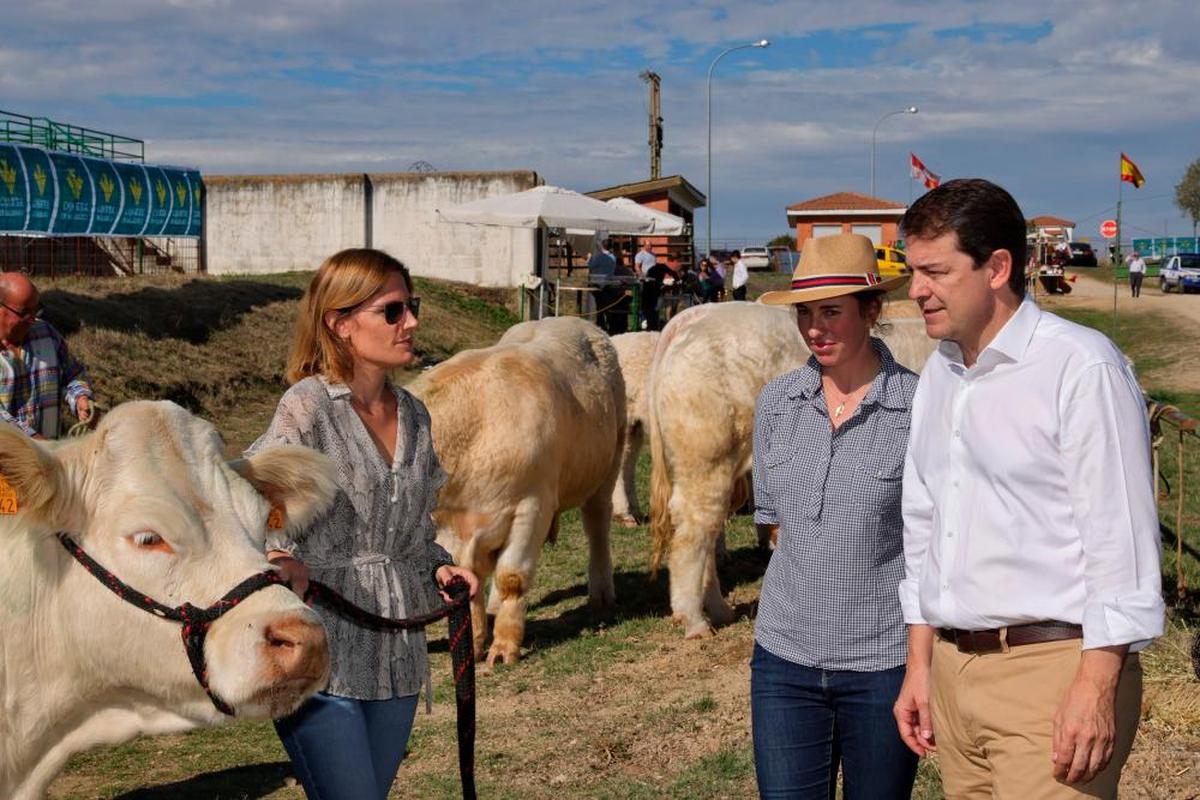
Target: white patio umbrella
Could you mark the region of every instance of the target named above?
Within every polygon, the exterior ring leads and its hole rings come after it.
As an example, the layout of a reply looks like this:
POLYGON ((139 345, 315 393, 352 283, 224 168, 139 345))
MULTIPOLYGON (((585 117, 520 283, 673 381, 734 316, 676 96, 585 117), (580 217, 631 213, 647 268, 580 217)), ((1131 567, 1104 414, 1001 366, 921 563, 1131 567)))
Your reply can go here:
POLYGON ((534 229, 551 227, 636 234, 654 233, 654 221, 564 188, 552 186, 540 186, 519 193, 482 199, 438 210, 437 215, 444 221, 534 229))
POLYGON ((682 217, 643 205, 627 197, 618 197, 605 201, 608 205, 634 215, 653 220, 655 224, 652 235, 674 236, 683 235, 686 223, 682 217))

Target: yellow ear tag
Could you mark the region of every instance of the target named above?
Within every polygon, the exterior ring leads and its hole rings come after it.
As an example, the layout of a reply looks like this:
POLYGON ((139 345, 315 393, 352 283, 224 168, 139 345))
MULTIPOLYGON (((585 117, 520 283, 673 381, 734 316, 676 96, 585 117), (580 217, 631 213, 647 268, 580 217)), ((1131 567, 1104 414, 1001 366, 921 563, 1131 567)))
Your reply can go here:
POLYGON ((16 491, 0 475, 0 515, 13 515, 17 514, 19 509, 17 499, 16 491))
POLYGON ((281 530, 284 526, 284 514, 282 508, 277 506, 273 506, 268 516, 267 525, 269 529, 276 530, 281 530))

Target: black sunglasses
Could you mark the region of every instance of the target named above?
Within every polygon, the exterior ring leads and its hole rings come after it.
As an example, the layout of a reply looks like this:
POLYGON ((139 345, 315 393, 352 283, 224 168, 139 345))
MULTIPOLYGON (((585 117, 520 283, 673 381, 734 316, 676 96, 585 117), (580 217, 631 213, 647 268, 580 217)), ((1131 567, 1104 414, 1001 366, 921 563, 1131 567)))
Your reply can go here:
POLYGON ((10 306, 6 303, 0 302, 1 306, 21 319, 31 321, 42 318, 43 308, 39 307, 31 311, 21 311, 10 306))
POLYGON ((385 320, 388 325, 394 325, 403 318, 406 309, 412 316, 414 320, 419 317, 420 297, 416 296, 411 296, 407 302, 403 301, 395 301, 385 304, 382 309, 385 320))

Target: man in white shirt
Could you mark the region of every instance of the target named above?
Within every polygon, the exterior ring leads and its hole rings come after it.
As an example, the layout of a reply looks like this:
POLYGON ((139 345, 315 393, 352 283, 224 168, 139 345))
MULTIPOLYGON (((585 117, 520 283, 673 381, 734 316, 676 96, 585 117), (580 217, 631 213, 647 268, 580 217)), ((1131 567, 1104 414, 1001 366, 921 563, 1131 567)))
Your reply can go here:
POLYGON ((646 276, 650 268, 654 267, 657 262, 657 259, 653 251, 653 244, 648 240, 643 240, 641 247, 634 260, 635 274, 639 276, 646 276))
POLYGON ((734 263, 731 285, 732 289, 732 296, 734 300, 746 300, 748 277, 748 268, 741 256, 740 252, 735 250, 731 255, 731 259, 734 263))
POLYGON ((1129 275, 1131 291, 1131 296, 1135 298, 1140 297, 1140 290, 1146 270, 1146 264, 1141 255, 1134 253, 1129 263, 1129 275))
POLYGON ((1119 351, 1103 335, 1040 310, 1024 291, 1025 220, 1011 194, 985 180, 949 181, 914 203, 902 220, 912 281, 908 294, 920 305, 929 335, 942 341, 925 366, 916 392, 903 485, 905 576, 898 589, 910 639, 906 678, 894 708, 900 735, 918 755, 937 748, 947 798, 1115 797, 1121 769, 1132 745, 1140 711, 1141 671, 1137 653, 1163 630, 1158 523, 1151 478, 1148 422, 1138 383, 1119 351))

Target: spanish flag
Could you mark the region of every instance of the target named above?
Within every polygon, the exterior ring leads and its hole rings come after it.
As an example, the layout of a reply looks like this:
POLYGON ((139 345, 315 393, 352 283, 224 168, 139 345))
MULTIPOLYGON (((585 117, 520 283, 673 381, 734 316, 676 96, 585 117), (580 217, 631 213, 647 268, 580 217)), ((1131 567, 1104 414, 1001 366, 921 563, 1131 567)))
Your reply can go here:
POLYGON ((1123 153, 1121 153, 1120 160, 1120 180, 1134 184, 1135 188, 1141 188, 1145 181, 1144 177, 1136 165, 1123 153))

